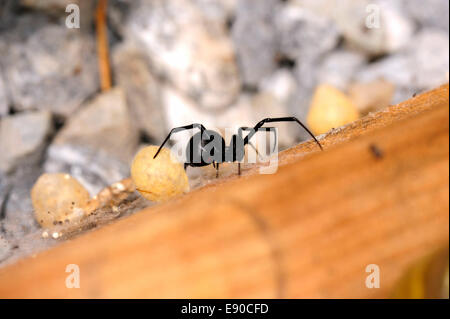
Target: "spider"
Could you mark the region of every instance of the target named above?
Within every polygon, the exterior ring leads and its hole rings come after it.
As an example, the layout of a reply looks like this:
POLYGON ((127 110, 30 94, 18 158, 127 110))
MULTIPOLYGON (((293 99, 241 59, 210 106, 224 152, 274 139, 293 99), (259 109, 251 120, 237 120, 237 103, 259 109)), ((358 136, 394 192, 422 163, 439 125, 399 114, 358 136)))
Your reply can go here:
POLYGON ((322 150, 321 144, 304 124, 294 117, 280 117, 278 118, 266 118, 257 123, 253 128, 245 127, 238 128, 238 134, 234 134, 231 138, 230 144, 226 145, 222 136, 217 132, 212 130, 208 130, 201 124, 197 123, 179 127, 173 128, 163 142, 154 156, 156 158, 164 145, 170 138, 173 133, 197 128, 201 131, 191 137, 186 148, 186 159, 184 165, 185 171, 188 166, 195 167, 206 166, 212 164, 216 170, 216 179, 219 175, 219 164, 226 162, 238 162, 238 174, 241 174, 240 162, 243 160, 245 153, 244 147, 248 144, 260 155, 250 140, 256 132, 262 129, 274 132, 276 140, 276 131, 274 127, 262 127, 265 123, 282 122, 297 122, 302 128, 306 130, 322 150), (251 131, 243 138, 243 131, 251 131))

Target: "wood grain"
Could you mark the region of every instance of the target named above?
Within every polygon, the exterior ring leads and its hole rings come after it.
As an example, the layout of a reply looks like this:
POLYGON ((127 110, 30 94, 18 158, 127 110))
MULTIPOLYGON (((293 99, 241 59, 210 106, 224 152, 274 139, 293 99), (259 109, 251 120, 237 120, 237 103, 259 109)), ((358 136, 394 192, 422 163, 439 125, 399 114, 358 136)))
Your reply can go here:
POLYGON ((361 298, 389 296, 396 281, 411 262, 439 247, 449 243, 449 121, 448 84, 440 88, 355 122, 321 138, 325 151, 317 152, 311 143, 304 143, 280 154, 280 166, 276 174, 260 175, 255 167, 240 178, 232 177, 190 193, 170 202, 156 206, 82 236, 0 270, 0 298, 26 297, 93 298, 123 297, 146 298, 201 298, 361 298), (76 264, 80 267, 81 289, 68 289, 65 285, 67 264, 76 264), (365 285, 367 264, 378 264, 381 272, 380 289, 368 289, 365 285))

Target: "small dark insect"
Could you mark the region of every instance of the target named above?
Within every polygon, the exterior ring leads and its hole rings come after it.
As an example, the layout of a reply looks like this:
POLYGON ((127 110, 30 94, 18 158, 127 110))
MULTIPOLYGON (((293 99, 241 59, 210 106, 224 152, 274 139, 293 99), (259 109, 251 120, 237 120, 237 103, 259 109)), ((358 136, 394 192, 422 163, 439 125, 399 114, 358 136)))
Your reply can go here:
POLYGON ((383 151, 375 144, 372 144, 369 146, 370 150, 375 157, 375 158, 380 159, 384 157, 383 151))
POLYGON ((274 127, 262 127, 265 123, 282 122, 297 122, 302 128, 306 130, 322 150, 322 146, 308 128, 295 117, 281 117, 279 118, 266 118, 257 123, 254 128, 244 127, 238 128, 238 134, 234 134, 231 138, 230 144, 226 145, 222 136, 217 132, 212 130, 208 130, 201 124, 194 124, 173 128, 163 142, 154 156, 156 158, 164 145, 170 138, 173 133, 196 128, 201 130, 191 137, 186 148, 186 159, 184 165, 185 171, 188 166, 197 167, 206 166, 212 164, 216 170, 216 177, 218 177, 219 168, 219 164, 226 162, 238 162, 238 174, 241 175, 240 162, 243 160, 245 151, 244 147, 248 144, 258 152, 250 140, 256 132, 262 130, 274 132, 276 140, 276 131, 274 127), (243 138, 243 131, 251 131, 243 138))
POLYGON ((417 92, 414 92, 412 96, 412 97, 416 97, 417 96, 417 92))

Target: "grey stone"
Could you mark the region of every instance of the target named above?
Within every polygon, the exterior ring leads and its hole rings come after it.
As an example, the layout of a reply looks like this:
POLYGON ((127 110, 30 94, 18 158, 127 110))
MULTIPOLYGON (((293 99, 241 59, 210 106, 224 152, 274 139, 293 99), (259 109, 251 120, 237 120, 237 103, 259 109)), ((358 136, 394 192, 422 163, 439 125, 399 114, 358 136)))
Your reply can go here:
POLYGON ((274 26, 273 15, 277 7, 278 0, 239 0, 237 6, 236 15, 231 34, 235 49, 237 53, 238 61, 242 78, 244 84, 251 86, 257 86, 261 78, 269 75, 274 72, 277 66, 276 62, 277 50, 277 35, 274 26))
POLYGON ((4 232, 5 237, 11 239, 18 239, 38 229, 38 225, 34 219, 30 196, 30 192, 31 188, 41 172, 40 164, 41 164, 48 138, 52 130, 52 121, 51 114, 46 111, 35 111, 20 113, 5 117, 0 120, 0 214, 1 228, 4 232))
POLYGON ((430 89, 440 85, 448 81, 449 63, 449 35, 443 31, 432 29, 423 29, 407 47, 407 52, 411 53, 412 65, 416 66, 411 68, 416 72, 413 84, 418 86, 419 88, 430 89))
POLYGON ((318 15, 298 5, 289 2, 280 6, 276 14, 275 24, 279 36, 280 48, 280 52, 284 55, 292 59, 299 60, 304 63, 310 63, 325 53, 333 49, 338 43, 339 33, 337 28, 333 21, 326 17, 318 15))
POLYGON ((46 172, 67 172, 76 178, 94 195, 104 187, 129 176, 129 165, 138 145, 138 138, 137 129, 131 122, 123 91, 121 89, 115 88, 100 95, 82 107, 80 111, 72 116, 69 121, 56 136, 52 144, 48 149, 46 162, 44 167, 46 172))
POLYGON ((32 165, 30 166, 23 166, 17 169, 9 179, 10 183, 10 188, 4 206, 4 218, 2 222, 6 238, 11 239, 18 239, 39 229, 39 226, 34 217, 30 194, 31 189, 37 179, 41 173, 41 169, 36 165, 32 165))
POLYGON ((122 37, 126 37, 124 27, 124 23, 128 18, 128 16, 133 0, 109 0, 108 3, 107 12, 109 27, 116 33, 122 37))
POLYGON ((161 87, 156 77, 152 74, 147 56, 139 49, 133 46, 124 44, 115 48, 112 56, 113 58, 114 72, 117 83, 125 92, 127 102, 133 122, 142 130, 151 137, 159 141, 164 139, 167 134, 161 98, 161 87))
POLYGON ((179 90, 192 99, 201 107, 205 109, 221 109, 231 104, 237 97, 240 87, 239 75, 231 42, 227 36, 225 26, 221 20, 216 21, 208 19, 198 6, 189 0, 156 0, 150 2, 138 1, 132 6, 124 28, 125 37, 142 45, 151 61, 153 69, 157 75, 165 78, 179 90))
POLYGON ((379 79, 384 79, 396 85, 396 91, 393 99, 393 103, 397 103, 410 98, 413 94, 436 87, 448 81, 449 57, 449 40, 448 36, 445 32, 435 29, 425 29, 417 34, 411 43, 400 52, 389 56, 368 66, 359 72, 356 77, 359 82, 367 82, 379 79))
POLYGON ((422 27, 429 28, 439 28, 449 33, 449 0, 429 0, 425 3, 420 0, 403 0, 403 7, 406 12, 422 27))
POLYGON ((53 144, 58 145, 68 144, 86 146, 96 150, 102 150, 114 157, 118 158, 124 162, 128 162, 133 156, 138 143, 138 137, 136 128, 131 121, 124 93, 122 89, 118 88, 114 88, 104 93, 100 94, 94 99, 84 105, 79 111, 73 115, 55 137, 53 144))
MULTIPOLYGON (((309 105, 310 100, 312 95, 315 88, 318 84, 318 69, 317 65, 319 65, 320 59, 315 59, 312 61, 307 62, 305 61, 298 61, 293 72, 298 84, 297 94, 298 98, 297 103, 300 105, 299 110, 302 110, 303 112, 307 112, 307 108, 305 108, 305 105, 309 105)), ((303 114, 296 114, 302 117, 307 115, 302 113, 303 114)))
POLYGON ((59 25, 50 23, 44 18, 37 15, 27 15, 19 18, 16 26, 8 32, 0 35, 0 65, 3 69, 5 82, 10 96, 11 102, 16 110, 39 109, 46 109, 60 115, 67 116, 77 109, 85 99, 98 90, 97 65, 94 42, 92 38, 76 29, 67 29, 63 23, 59 25))
POLYGON ((366 57, 361 53, 357 51, 346 50, 340 49, 341 50, 332 51, 326 55, 319 65, 317 79, 318 83, 325 83, 333 86, 343 91, 347 90, 348 86, 356 74, 367 62, 366 57))
POLYGON ((43 28, 49 24, 53 24, 49 17, 45 15, 41 14, 36 14, 26 13, 18 15, 14 12, 17 8, 17 4, 15 1, 14 4, 10 10, 10 13, 13 17, 9 23, 4 25, 0 33, 0 49, 2 53, 6 52, 6 48, 10 43, 15 42, 25 41, 37 31, 43 28))
POLYGON ((9 173, 20 166, 26 166, 35 164, 39 162, 47 142, 47 138, 50 134, 52 130, 52 121, 51 114, 47 111, 30 112, 20 113, 2 118, 0 121, 0 172, 9 173))
POLYGON ((130 172, 129 164, 123 162, 102 150, 96 150, 89 147, 84 147, 79 145, 65 144, 53 144, 48 148, 47 155, 47 159, 44 164, 44 171, 48 173, 58 173, 62 172, 70 174, 80 182, 89 192, 92 197, 105 187, 108 186, 129 176, 130 172))
MULTIPOLYGON (((163 108, 165 113, 165 117, 167 121, 167 125, 169 128, 176 127, 193 123, 201 123, 207 127, 215 127, 215 126, 219 117, 218 115, 210 112, 203 112, 196 102, 195 100, 189 98, 188 96, 184 95, 174 88, 170 86, 163 86, 162 95, 163 108)), ((184 140, 184 133, 181 132, 173 135, 174 140, 184 140)), ((225 109, 226 112, 233 107, 225 109)), ((220 117, 223 117, 223 111, 220 117)))
POLYGON ((13 9, 15 5, 15 1, 13 0, 3 0, 1 1, 0 2, 0 31, 7 28, 14 20, 15 16, 13 13, 13 9))
POLYGON ((291 71, 285 68, 281 68, 269 76, 262 79, 258 88, 260 92, 266 92, 271 94, 277 98, 281 101, 286 102, 290 100, 294 96, 297 89, 297 83, 295 78, 291 71))
POLYGON ((297 82, 297 89, 295 95, 288 104, 288 108, 292 115, 304 119, 308 110, 308 106, 312 93, 318 82, 318 66, 326 53, 330 51, 337 46, 339 36, 339 32, 333 20, 325 14, 321 15, 316 10, 297 2, 291 1, 280 6, 277 12, 276 24, 278 32, 280 36, 280 50, 282 54, 296 61, 293 72, 297 82))
POLYGON ((3 77, 0 71, 0 116, 2 116, 8 114, 9 108, 9 98, 7 94, 6 87, 4 83, 3 77))

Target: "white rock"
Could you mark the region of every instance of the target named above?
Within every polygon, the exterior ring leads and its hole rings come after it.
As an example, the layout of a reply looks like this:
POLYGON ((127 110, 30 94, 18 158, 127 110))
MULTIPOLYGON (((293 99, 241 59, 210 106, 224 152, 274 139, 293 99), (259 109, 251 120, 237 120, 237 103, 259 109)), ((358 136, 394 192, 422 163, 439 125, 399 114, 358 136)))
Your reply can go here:
MULTIPOLYGON (((260 93, 256 96, 261 95, 263 98, 257 96, 254 100, 256 103, 265 97, 272 103, 265 102, 256 114, 255 122, 265 117, 270 117, 293 116, 298 118, 302 121, 306 123, 306 117, 309 106, 309 100, 308 95, 303 93, 305 90, 298 87, 298 83, 290 70, 284 69, 280 69, 271 76, 264 79, 260 87, 260 93), (271 104, 273 106, 266 107, 271 104)), ((280 146, 285 147, 292 146, 296 141, 311 138, 307 133, 297 127, 297 124, 289 123, 283 123, 276 126, 280 129, 280 146)))
POLYGON ((231 42, 227 36, 225 26, 221 20, 217 21, 207 19, 200 9, 189 0, 158 0, 150 2, 141 2, 133 7, 125 27, 127 36, 136 40, 143 44, 152 62, 152 65, 158 74, 165 77, 181 91, 197 102, 199 106, 209 109, 220 109, 232 103, 237 97, 240 87, 239 75, 231 42))
POLYGON ((282 68, 278 70, 270 76, 263 78, 260 84, 259 89, 260 91, 270 93, 281 101, 284 102, 288 102, 295 93, 297 89, 297 84, 294 76, 291 71, 282 68))
MULTIPOLYGON (((172 128, 187 125, 194 123, 200 123, 207 127, 212 127, 217 123, 215 117, 207 112, 201 111, 194 101, 188 97, 182 94, 172 87, 166 86, 163 90, 163 100, 166 120, 167 119, 168 133, 172 128)), ((177 133, 178 135, 182 135, 184 133, 177 133)))
POLYGON ((20 165, 31 165, 36 163, 40 158, 47 139, 52 129, 52 120, 50 112, 46 111, 38 111, 34 112, 26 112, 4 117, 0 119, 0 171, 7 173, 12 171, 20 165))
POLYGON ((59 25, 51 23, 40 15, 25 15, 18 19, 17 26, 6 33, 0 34, 0 65, 2 66, 4 79, 8 87, 8 91, 11 102, 16 110, 44 109, 63 116, 67 116, 71 114, 94 92, 98 90, 97 63, 93 39, 79 30, 66 28, 64 24, 59 25))
POLYGON ((121 160, 126 163, 131 160, 138 145, 138 140, 137 129, 131 121, 125 97, 124 91, 118 88, 114 88, 99 95, 93 100, 82 107, 80 111, 76 113, 70 118, 68 122, 55 137, 53 144, 58 145, 68 144, 89 147, 94 150, 102 150, 108 154, 121 160))
POLYGON ((47 159, 44 165, 45 172, 52 173, 63 172, 68 173, 77 179, 87 188, 91 195, 97 194, 102 188, 129 176, 129 165, 137 149, 138 143, 137 129, 131 122, 123 91, 117 87, 98 96, 93 100, 82 107, 79 112, 75 113, 59 132, 47 151, 47 159))
POLYGON ((319 57, 324 53, 332 49, 337 45, 339 34, 335 24, 332 20, 322 15, 317 15, 311 11, 306 9, 299 5, 297 5, 289 2, 279 7, 275 17, 275 24, 279 38, 280 46, 280 52, 290 58, 305 62, 311 62, 319 57))
POLYGON ((347 90, 349 84, 359 69, 367 63, 366 57, 361 53, 357 51, 345 50, 339 50, 333 51, 326 55, 318 68, 317 81, 322 84, 329 84, 343 91, 347 90))
POLYGON ((318 70, 319 60, 314 59, 313 61, 307 62, 298 61, 293 72, 296 79, 298 85, 297 92, 298 98, 298 102, 302 111, 302 116, 305 115, 306 117, 307 107, 309 106, 309 102, 315 87, 319 84, 317 80, 318 74, 318 70))
POLYGON ((408 46, 407 50, 412 53, 413 62, 416 67, 413 68, 416 72, 414 84, 423 89, 430 89, 448 82, 449 58, 449 36, 444 31, 433 29, 423 29, 408 46))
POLYGON ((278 43, 276 30, 274 25, 273 16, 277 7, 278 1, 274 0, 239 0, 236 10, 236 15, 231 34, 236 51, 243 83, 251 87, 257 86, 261 78, 269 75, 274 72, 277 66, 276 59, 278 43))
POLYGON ((144 52, 133 45, 125 44, 115 48, 112 55, 115 77, 118 85, 124 90, 132 119, 137 126, 152 138, 159 140, 164 138, 167 133, 167 129, 165 123, 164 113, 161 101, 161 88, 158 79, 152 74, 149 61, 144 52))

